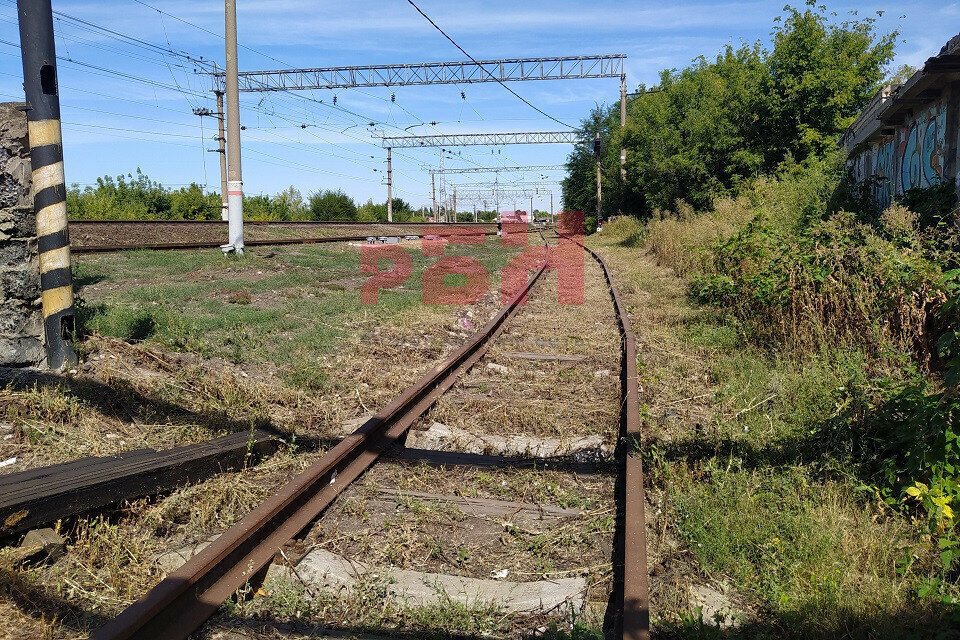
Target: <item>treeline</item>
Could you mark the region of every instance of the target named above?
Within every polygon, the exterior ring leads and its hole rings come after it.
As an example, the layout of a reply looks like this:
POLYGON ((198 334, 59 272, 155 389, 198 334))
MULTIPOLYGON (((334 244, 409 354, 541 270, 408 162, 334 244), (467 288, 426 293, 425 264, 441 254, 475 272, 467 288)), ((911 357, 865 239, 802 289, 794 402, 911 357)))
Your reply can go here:
POLYGON ((599 132, 604 143, 601 161, 605 216, 622 211, 648 216, 681 200, 699 209, 709 207, 714 198, 739 195, 759 176, 777 172, 783 164, 803 164, 833 155, 838 138, 880 86, 893 54, 897 33, 877 34, 873 18, 834 21, 825 8, 812 5, 804 11, 790 7, 774 22, 772 48, 759 45, 729 46, 712 61, 701 55, 688 68, 662 71, 657 86, 639 86, 639 94, 629 100, 626 126, 620 127, 619 103, 597 108, 583 124, 588 143, 577 146, 567 162, 569 173, 563 184, 564 201, 569 208, 590 212, 595 209, 596 170, 591 139, 599 132), (626 181, 620 179, 620 144, 627 150, 626 181))
MULTIPOLYGON (((97 185, 81 189, 77 184, 67 188, 67 214, 74 219, 108 220, 125 219, 190 220, 219 220, 221 216, 221 195, 215 192, 205 192, 197 183, 177 189, 168 188, 151 179, 138 168, 135 174, 102 177, 97 179, 97 185)), ((244 195, 244 218, 251 220, 301 221, 336 221, 385 222, 387 218, 387 203, 376 203, 371 200, 359 205, 343 191, 325 190, 316 192, 304 198, 299 190, 292 186, 275 195, 244 195)), ((398 222, 425 222, 431 213, 426 209, 415 210, 401 198, 393 198, 393 221, 398 222)))
MULTIPOLYGON (((836 385, 815 400, 827 409, 803 426, 803 458, 826 468, 842 469, 869 496, 924 523, 934 544, 930 598, 956 594, 960 555, 960 446, 960 225, 953 184, 912 190, 883 211, 863 185, 852 184, 837 146, 838 138, 880 87, 892 61, 897 33, 878 34, 873 18, 838 21, 825 7, 812 5, 803 11, 788 7, 774 25, 773 47, 729 47, 712 62, 700 57, 687 69, 663 71, 660 84, 630 101, 627 125, 621 129, 617 108, 600 108, 584 124, 589 133, 600 132, 607 144, 602 158, 606 213, 630 212, 646 224, 623 218, 610 228, 637 229, 623 244, 642 247, 660 263, 688 280, 690 298, 719 314, 742 340, 777 360, 787 358, 796 370, 831 370, 836 385), (627 150, 627 177, 621 184, 618 147, 622 141, 627 150)), ((595 168, 592 150, 581 146, 569 158, 564 201, 586 211, 594 210, 595 168)), ((791 433, 779 447, 799 446, 791 433)))

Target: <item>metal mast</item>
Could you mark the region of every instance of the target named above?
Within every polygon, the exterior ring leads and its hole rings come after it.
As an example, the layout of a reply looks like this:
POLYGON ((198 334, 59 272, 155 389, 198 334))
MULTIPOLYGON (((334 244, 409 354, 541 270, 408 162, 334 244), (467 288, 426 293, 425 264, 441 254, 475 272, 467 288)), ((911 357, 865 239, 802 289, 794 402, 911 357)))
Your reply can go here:
POLYGON ((32 169, 31 195, 33 199, 39 258, 41 299, 47 367, 58 370, 77 364, 77 356, 69 342, 75 327, 75 314, 68 227, 57 72, 51 0, 17 0, 28 134, 32 169))
POLYGON ((228 181, 227 185, 228 201, 228 244, 222 247, 225 253, 232 251, 241 256, 244 248, 243 233, 243 203, 239 106, 236 7, 236 0, 225 0, 225 26, 226 92, 228 141, 228 181))

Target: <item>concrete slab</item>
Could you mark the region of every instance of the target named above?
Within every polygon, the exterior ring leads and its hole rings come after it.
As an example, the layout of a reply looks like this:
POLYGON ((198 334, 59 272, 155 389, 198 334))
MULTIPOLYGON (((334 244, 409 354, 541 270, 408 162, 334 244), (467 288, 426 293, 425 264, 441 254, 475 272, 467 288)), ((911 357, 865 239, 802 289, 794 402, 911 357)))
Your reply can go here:
POLYGON ((410 431, 406 443, 408 447, 444 451, 457 451, 467 453, 506 456, 524 456, 538 458, 548 458, 576 453, 582 451, 599 450, 607 454, 609 447, 605 444, 602 436, 596 435, 568 439, 550 438, 539 438, 517 435, 503 436, 487 434, 475 434, 462 429, 434 422, 426 431, 410 431))
POLYGON ((408 499, 437 503, 448 504, 455 506, 462 512, 479 517, 502 517, 525 513, 532 520, 540 521, 573 518, 584 514, 581 509, 557 507, 552 505, 544 505, 486 498, 478 498, 448 495, 406 490, 399 490, 383 487, 377 489, 378 493, 384 496, 388 496, 394 501, 408 499))
POLYGON ((172 573, 178 569, 190 559, 205 548, 220 536, 214 535, 197 541, 186 544, 166 552, 156 557, 154 563, 166 574, 172 573))
POLYGON ((586 355, 570 354, 542 353, 531 352, 505 351, 496 355, 500 358, 539 361, 574 362, 580 362, 586 359, 586 355))
POLYGON ((16 564, 47 560, 56 560, 65 553, 66 544, 65 540, 51 528, 31 529, 26 535, 21 545, 14 551, 14 560, 16 564))
POLYGON ((294 568, 272 567, 268 577, 301 580, 312 588, 339 590, 352 587, 363 579, 385 579, 389 582, 388 593, 414 606, 421 606, 445 602, 448 598, 468 605, 492 603, 511 613, 529 613, 541 611, 564 612, 570 610, 578 612, 583 608, 587 581, 580 577, 521 583, 503 580, 483 579, 390 568, 374 568, 360 562, 354 562, 326 550, 315 549, 306 554, 294 568))
POLYGON ((728 595, 708 585, 693 585, 690 589, 689 605, 692 614, 699 608, 702 619, 705 623, 718 625, 722 629, 737 627, 744 616, 743 612, 739 609, 728 595))
POLYGON ((389 590, 409 603, 421 606, 441 602, 447 597, 468 604, 494 603, 510 613, 531 613, 543 611, 572 610, 579 613, 583 606, 583 595, 586 590, 586 581, 582 578, 565 578, 552 581, 541 581, 520 583, 501 580, 481 579, 431 573, 422 573, 405 570, 393 570, 388 573, 397 581, 389 590))

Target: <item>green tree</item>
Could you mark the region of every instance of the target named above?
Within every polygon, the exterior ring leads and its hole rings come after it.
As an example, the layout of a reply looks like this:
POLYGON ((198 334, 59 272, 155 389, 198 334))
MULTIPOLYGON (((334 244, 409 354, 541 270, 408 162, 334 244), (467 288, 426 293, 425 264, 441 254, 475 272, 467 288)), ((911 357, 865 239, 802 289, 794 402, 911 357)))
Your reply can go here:
POLYGON ((257 220, 281 221, 287 219, 287 210, 282 203, 264 194, 257 195, 244 195, 243 200, 243 215, 244 219, 257 220))
POLYGON ((769 133, 768 164, 777 163, 790 153, 798 160, 824 153, 855 119, 860 110, 873 96, 880 87, 893 56, 898 32, 879 35, 875 27, 876 18, 852 19, 837 23, 832 22, 825 6, 807 0, 808 9, 802 10, 787 6, 785 19, 778 18, 773 36, 774 48, 768 59, 769 73, 764 89, 769 98, 770 110, 767 129, 769 133))
POLYGON ((309 207, 312 219, 319 221, 357 221, 357 207, 351 198, 341 191, 324 190, 311 195, 309 199, 309 207))
POLYGON ((291 185, 286 189, 276 195, 274 199, 280 209, 283 213, 283 220, 305 220, 309 215, 308 208, 303 198, 301 193, 295 186, 291 185))
POLYGON ((810 2, 804 11, 787 6, 783 17, 776 18, 772 51, 758 45, 725 48, 713 61, 701 57, 682 70, 663 70, 658 85, 649 89, 641 85, 639 94, 629 101, 626 126, 621 128, 618 105, 598 106, 582 124, 584 143, 577 146, 568 158, 563 193, 566 208, 592 215, 596 208, 596 167, 592 139, 598 132, 602 138, 601 175, 604 198, 604 217, 623 211, 649 216, 655 209, 672 208, 679 199, 699 208, 707 208, 717 196, 737 194, 758 175, 776 173, 783 162, 800 162, 826 155, 863 105, 873 96, 885 76, 897 34, 877 34, 874 18, 838 20, 823 7, 810 2), (621 180, 619 158, 621 143, 627 151, 626 181, 621 180))
MULTIPOLYGON (((386 202, 382 204, 374 203, 372 198, 358 208, 357 217, 357 221, 374 222, 386 222, 388 218, 386 202)), ((393 198, 393 222, 409 222, 414 215, 410 205, 400 198, 393 198)))
MULTIPOLYGON (((578 143, 568 157, 567 164, 568 175, 562 181, 563 200, 567 209, 593 213, 596 208, 596 164, 592 141, 598 132, 601 136, 608 156, 609 155, 611 132, 614 126, 613 108, 597 106, 583 122, 581 129, 583 142, 578 143)), ((611 165, 609 158, 602 161, 603 170, 608 173, 611 165)))
POLYGON ((199 185, 193 183, 187 187, 169 193, 170 207, 170 218, 184 220, 215 220, 220 219, 222 202, 219 195, 215 193, 205 194, 199 185))

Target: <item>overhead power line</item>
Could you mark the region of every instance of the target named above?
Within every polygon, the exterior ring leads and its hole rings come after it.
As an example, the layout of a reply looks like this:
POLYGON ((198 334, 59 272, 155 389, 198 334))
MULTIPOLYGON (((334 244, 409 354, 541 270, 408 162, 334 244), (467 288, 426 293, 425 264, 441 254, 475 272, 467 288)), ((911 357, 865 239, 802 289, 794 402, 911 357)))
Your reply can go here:
POLYGON ((451 37, 412 0, 407 0, 409 4, 462 53, 467 57, 475 64, 480 67, 509 92, 526 104, 542 115, 555 122, 565 127, 574 128, 574 126, 560 120, 544 111, 506 85, 505 82, 493 76, 491 72, 484 67, 451 37))
MULTIPOLYGON (((204 93, 192 91, 168 84, 100 66, 76 60, 68 56, 56 55, 58 60, 69 63, 95 71, 143 83, 148 85, 173 91, 186 95, 188 94, 198 98, 209 99, 209 96, 204 93)), ((14 47, 19 49, 20 45, 0 38, 0 44, 14 47)))

